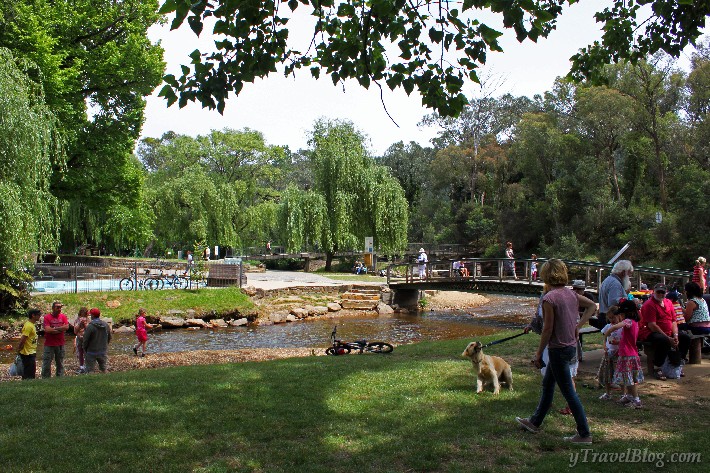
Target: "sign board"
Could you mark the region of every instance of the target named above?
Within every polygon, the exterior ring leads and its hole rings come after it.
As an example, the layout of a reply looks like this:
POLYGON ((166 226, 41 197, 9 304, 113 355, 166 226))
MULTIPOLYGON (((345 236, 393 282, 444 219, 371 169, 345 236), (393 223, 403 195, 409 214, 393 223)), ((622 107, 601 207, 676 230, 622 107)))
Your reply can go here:
POLYGON ((658 224, 662 223, 662 213, 659 211, 657 211, 655 215, 656 223, 658 224))
POLYGON ((374 251, 374 238, 372 237, 365 237, 365 253, 373 253, 374 251))

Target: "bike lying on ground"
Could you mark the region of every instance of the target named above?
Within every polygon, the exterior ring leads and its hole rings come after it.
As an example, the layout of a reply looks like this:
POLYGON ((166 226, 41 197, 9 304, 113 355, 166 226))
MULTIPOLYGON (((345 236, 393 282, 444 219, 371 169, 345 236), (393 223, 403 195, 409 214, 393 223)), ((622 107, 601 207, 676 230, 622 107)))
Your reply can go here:
POLYGON ((325 351, 326 355, 343 355, 348 354, 352 351, 356 351, 360 353, 372 353, 383 354, 392 353, 394 346, 388 343, 379 341, 369 342, 366 340, 359 340, 348 342, 336 339, 337 329, 337 324, 333 330, 330 337, 332 346, 328 347, 325 351))

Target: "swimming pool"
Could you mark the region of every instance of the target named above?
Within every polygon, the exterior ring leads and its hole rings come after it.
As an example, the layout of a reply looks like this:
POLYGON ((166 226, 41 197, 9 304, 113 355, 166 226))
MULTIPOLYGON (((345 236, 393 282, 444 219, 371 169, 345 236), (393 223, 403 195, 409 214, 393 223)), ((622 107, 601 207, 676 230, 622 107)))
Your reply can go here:
POLYGON ((33 281, 31 292, 50 293, 66 293, 81 292, 104 291, 112 291, 120 289, 118 279, 81 279, 76 281, 70 280, 33 281))

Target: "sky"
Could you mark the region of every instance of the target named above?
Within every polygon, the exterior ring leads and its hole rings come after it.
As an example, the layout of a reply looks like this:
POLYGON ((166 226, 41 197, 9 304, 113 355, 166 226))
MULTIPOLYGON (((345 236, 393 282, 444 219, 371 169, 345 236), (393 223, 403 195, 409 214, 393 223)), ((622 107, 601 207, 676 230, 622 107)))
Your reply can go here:
MULTIPOLYGON (((301 70, 293 77, 285 78, 282 73, 275 73, 252 84, 246 84, 238 97, 230 96, 222 116, 215 110, 204 109, 194 102, 181 109, 175 104, 168 108, 165 100, 157 95, 162 85, 147 99, 146 118, 141 137, 159 137, 167 131, 193 136, 208 134, 212 130, 248 128, 262 132, 268 145, 287 145, 294 151, 307 147, 308 133, 315 121, 320 118, 351 120, 368 138, 370 151, 375 155, 382 155, 389 146, 399 141, 414 142, 427 147, 438 130, 433 127, 419 127, 418 122, 433 111, 424 107, 416 90, 409 96, 401 89, 390 91, 385 85, 383 99, 388 112, 383 108, 379 88, 372 85, 368 91, 353 80, 334 86, 328 75, 318 80, 312 78, 309 70, 301 70)), ((495 96, 509 93, 531 97, 551 89, 556 77, 565 75, 570 68, 569 58, 581 49, 601 37, 600 26, 594 22, 593 13, 603 7, 604 1, 586 0, 568 7, 558 21, 557 29, 537 43, 530 42, 518 43, 512 31, 506 31, 501 41, 504 53, 489 52, 486 66, 479 70, 479 75, 492 77, 504 84, 497 88, 495 96)), ((148 33, 152 41, 161 41, 168 72, 179 76, 179 65, 190 61, 188 54, 198 47, 204 53, 214 44, 207 28, 200 38, 196 37, 186 23, 177 30, 171 32, 168 25, 155 25, 148 33)), ((311 33, 306 19, 291 30, 291 37, 305 51, 311 33)), ((473 97, 481 90, 470 80, 463 89, 467 97, 473 97)), ((486 23, 494 26, 488 16, 486 23)))

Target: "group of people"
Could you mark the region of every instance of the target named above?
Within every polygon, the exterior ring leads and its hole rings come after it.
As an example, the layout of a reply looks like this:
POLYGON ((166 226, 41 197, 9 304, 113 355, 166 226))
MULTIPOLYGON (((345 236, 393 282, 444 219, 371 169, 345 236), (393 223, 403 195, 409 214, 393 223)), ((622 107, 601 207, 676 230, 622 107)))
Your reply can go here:
MULTIPOLYGON (((16 351, 22 361, 22 379, 32 379, 36 378, 38 337, 37 326, 41 319, 44 332, 44 343, 41 372, 41 378, 50 378, 53 362, 55 366, 55 376, 60 377, 65 374, 64 360, 65 356, 65 334, 69 331, 70 323, 67 317, 62 311, 62 302, 54 301, 50 312, 42 317, 40 309, 30 309, 27 315, 28 319, 23 325, 16 351)), ((74 335, 74 352, 77 356, 79 367, 76 373, 92 373, 97 369, 103 373, 107 372, 108 360, 108 346, 112 338, 112 329, 101 317, 100 309, 83 307, 79 311, 76 319, 71 325, 74 335)), ((136 334, 138 342, 133 348, 134 355, 138 356, 138 349, 141 349, 141 356, 145 356, 147 341, 147 330, 154 326, 146 322, 146 311, 141 307, 136 319, 136 334)))
MULTIPOLYGON (((701 285, 696 282, 689 282, 684 286, 687 302, 684 308, 667 298, 668 290, 664 284, 656 284, 650 297, 643 303, 629 295, 633 265, 629 260, 619 260, 599 289, 598 313, 595 318, 596 304, 584 294, 584 281, 574 281, 572 289, 567 288, 568 275, 566 265, 561 260, 551 259, 542 265, 540 272, 544 287, 538 310, 526 331, 533 330, 541 335, 539 346, 532 363, 543 371, 542 393, 535 412, 528 418, 515 418, 523 428, 534 433, 538 433, 551 404, 556 384, 567 402, 566 410, 574 416, 577 433, 564 439, 574 443, 591 444, 592 438, 584 409, 575 390, 573 379, 577 368, 577 340, 579 330, 587 323, 601 330, 604 337, 604 355, 598 371, 598 380, 606 389, 600 400, 612 400, 611 388, 616 385, 624 390, 617 402, 631 408, 642 408, 637 386, 645 380, 637 343, 647 344, 653 354, 653 376, 660 380, 665 380, 663 365, 675 366, 683 377, 681 366, 688 353, 691 338, 684 330, 694 334, 710 334, 710 316, 701 285)), ((708 276, 697 270, 698 278, 708 276)), ((704 266, 704 257, 697 261, 704 266)))

